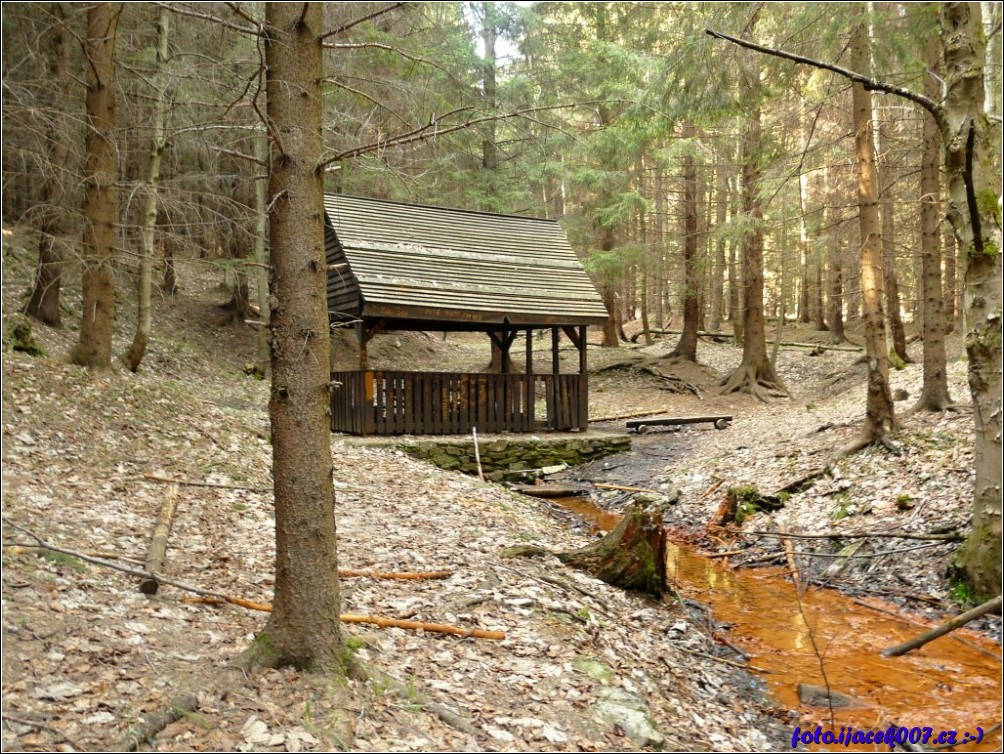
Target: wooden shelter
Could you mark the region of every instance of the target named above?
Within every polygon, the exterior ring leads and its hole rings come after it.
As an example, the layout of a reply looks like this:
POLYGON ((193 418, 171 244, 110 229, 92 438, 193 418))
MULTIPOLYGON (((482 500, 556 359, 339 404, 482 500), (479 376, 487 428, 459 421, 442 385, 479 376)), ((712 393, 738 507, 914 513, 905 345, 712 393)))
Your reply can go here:
POLYGON ((608 312, 556 221, 407 204, 340 195, 325 195, 325 224, 329 318, 332 324, 354 325, 359 343, 359 370, 332 373, 332 430, 362 435, 425 434, 467 434, 474 428, 482 432, 516 432, 585 430, 588 422, 586 326, 605 322, 608 312), (487 334, 503 354, 500 374, 372 370, 368 365, 367 343, 377 332, 394 330, 427 331, 479 331, 487 334), (551 333, 551 371, 545 374, 533 374, 533 332, 543 328, 551 333), (577 346, 579 357, 577 374, 561 374, 558 351, 562 332, 577 346), (525 334, 527 367, 524 375, 511 372, 510 349, 519 333, 525 334))

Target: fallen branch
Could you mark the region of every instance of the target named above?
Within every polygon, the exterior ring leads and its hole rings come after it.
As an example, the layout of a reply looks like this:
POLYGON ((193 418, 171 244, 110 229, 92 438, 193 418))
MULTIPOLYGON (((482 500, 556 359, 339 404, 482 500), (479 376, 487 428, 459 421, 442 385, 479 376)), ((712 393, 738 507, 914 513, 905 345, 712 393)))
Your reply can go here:
POLYGON ((802 550, 794 552, 795 554, 810 557, 829 559, 849 558, 862 559, 870 559, 883 557, 918 550, 941 546, 944 543, 930 543, 881 552, 861 554, 821 553, 802 550))
POLYGON ((273 487, 258 487, 193 481, 176 479, 152 474, 144 474, 142 478, 144 480, 158 483, 220 489, 243 490, 257 492, 271 492, 273 487))
MULTIPOLYGON (((11 554, 25 554, 31 552, 44 552, 51 549, 41 545, 28 545, 15 543, 5 544, 1 545, 11 554)), ((84 554, 90 557, 108 560, 119 560, 142 564, 143 560, 105 551, 83 551, 84 554)))
MULTIPOLYGON (((176 508, 178 485, 171 485, 166 494, 159 513, 144 566, 146 571, 153 573, 159 571, 163 568, 166 556, 167 542, 173 523, 176 508)), ((140 592, 147 595, 155 595, 159 588, 159 582, 154 578, 144 578, 140 581, 139 588, 140 592)))
POLYGON ((706 498, 712 494, 720 488, 724 484, 725 480, 724 479, 720 479, 713 484, 704 492, 699 496, 698 500, 702 500, 706 498))
MULTIPOLYGON (((677 647, 677 649, 685 654, 702 657, 724 664, 744 670, 752 671, 765 674, 774 674, 775 671, 731 660, 700 651, 686 649, 682 647, 677 647)), ((665 658, 661 658, 666 665, 672 670, 674 669, 665 658)))
POLYGON ((800 580, 800 576, 795 558, 792 544, 790 538, 784 538, 782 542, 784 549, 786 559, 790 569, 790 574, 796 589, 799 589, 800 580))
POLYGON ((1000 610, 1002 605, 1002 598, 999 596, 952 619, 925 633, 899 645, 886 649, 881 652, 882 657, 890 657, 901 656, 957 629, 969 622, 990 612, 1000 610))
POLYGON ((965 537, 955 534, 916 534, 880 532, 850 532, 838 534, 808 534, 760 531, 747 531, 736 529, 726 529, 727 533, 757 536, 771 536, 780 538, 809 539, 843 539, 866 538, 887 538, 908 539, 951 542, 963 541, 965 537))
POLYGON ((793 493, 797 493, 806 489, 812 481, 830 472, 830 466, 822 466, 790 480, 775 490, 774 496, 780 496, 781 492, 793 493))
POLYGON ((596 483, 593 486, 599 489, 611 490, 629 492, 655 494, 660 494, 658 491, 650 489, 604 483, 596 483))
POLYGON ((428 623, 420 621, 404 620, 368 615, 343 614, 339 617, 342 622, 351 623, 371 624, 380 627, 395 627, 412 630, 422 630, 430 632, 441 633, 464 637, 479 638, 497 640, 503 640, 507 637, 504 632, 475 629, 470 629, 444 624, 428 623))
POLYGON ((15 723, 20 725, 29 726, 38 730, 53 734, 60 740, 66 741, 76 751, 86 751, 77 742, 58 729, 40 722, 13 716, 3 713, 0 717, 9 723, 15 723))
MULTIPOLYGON (((926 625, 915 620, 909 619, 898 613, 869 603, 863 600, 855 598, 852 601, 857 604, 872 610, 889 616, 905 624, 921 628, 927 628, 926 625)), ((1001 655, 960 636, 952 635, 948 637, 973 650, 999 661, 1001 655)))
MULTIPOLYGON (((376 625, 380 627, 394 627, 411 630, 423 630, 428 632, 448 634, 463 637, 503 640, 507 637, 504 632, 475 629, 469 629, 451 625, 381 617, 369 615, 341 614, 340 621, 348 623, 356 623, 376 625)), ((217 605, 227 603, 263 612, 272 612, 272 605, 265 603, 260 603, 229 596, 222 595, 218 596, 204 596, 185 600, 190 603, 217 605)))
POLYGON ((340 578, 350 578, 359 577, 377 579, 423 580, 426 579, 444 579, 449 578, 453 575, 453 571, 409 572, 388 572, 372 571, 350 570, 339 570, 338 574, 340 578))
MULTIPOLYGON (((250 609, 271 612, 271 605, 254 602, 197 587, 165 577, 161 574, 124 566, 90 557, 78 551, 49 545, 40 537, 29 530, 14 523, 4 516, 3 523, 33 538, 45 549, 69 555, 90 563, 108 568, 141 578, 156 578, 159 582, 200 596, 206 604, 229 603, 250 609)), ((418 629, 467 637, 503 640, 506 634, 500 632, 468 629, 442 624, 431 624, 370 616, 346 615, 340 616, 343 622, 368 623, 384 626, 418 629)))
POLYGON ((742 549, 738 550, 733 550, 722 552, 712 553, 706 556, 710 559, 728 558, 729 557, 745 553, 748 549, 742 549))
POLYGON ((125 737, 112 748, 117 751, 131 752, 136 751, 141 745, 150 741, 161 731, 169 725, 187 715, 196 711, 198 707, 198 698, 190 693, 173 699, 166 709, 160 711, 144 717, 142 722, 135 728, 130 727, 129 731, 125 737))
POLYGON ((402 698, 408 700, 411 704, 416 704, 440 718, 446 724, 462 733, 473 736, 484 734, 468 720, 444 705, 433 701, 420 691, 416 690, 413 684, 404 684, 399 680, 373 667, 368 667, 367 672, 373 681, 378 682, 392 690, 402 698))

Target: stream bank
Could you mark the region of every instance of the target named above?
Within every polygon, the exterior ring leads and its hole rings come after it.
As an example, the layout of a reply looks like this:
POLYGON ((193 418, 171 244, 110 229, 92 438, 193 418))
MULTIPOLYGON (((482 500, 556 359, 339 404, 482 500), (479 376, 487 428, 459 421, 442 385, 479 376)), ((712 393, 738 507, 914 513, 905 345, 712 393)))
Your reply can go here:
MULTIPOLYGON (((818 725, 837 734, 844 725, 860 730, 898 726, 957 731, 960 742, 980 734, 981 742, 964 745, 959 750, 988 751, 1000 749, 1001 655, 992 631, 960 630, 901 658, 882 658, 880 651, 922 632, 929 626, 890 602, 863 593, 853 580, 846 595, 836 588, 794 587, 789 567, 730 567, 729 558, 703 556, 689 543, 716 541, 739 554, 755 545, 738 534, 724 541, 706 528, 706 522, 681 519, 676 507, 666 517, 678 541, 670 547, 668 570, 680 596, 709 606, 717 635, 723 637, 762 676, 775 702, 799 713, 799 726, 812 731, 818 725), (801 683, 834 690, 854 699, 851 708, 834 710, 804 704, 798 690, 801 683)), ((670 476, 692 453, 699 452, 705 429, 686 427, 676 430, 632 436, 632 450, 558 473, 550 478, 566 483, 646 488, 657 494, 677 494, 670 476)), ((637 493, 593 488, 592 496, 557 499, 551 502, 581 517, 579 525, 605 532, 616 522, 616 515, 637 493)), ((812 556, 831 555, 826 568, 806 569, 806 577, 814 581, 818 570, 827 576, 824 585, 841 585, 832 554, 798 544, 803 563, 812 556)), ((771 528, 770 516, 757 514, 755 526, 771 528)), ((868 540, 859 540, 853 551, 869 556, 868 540)), ((910 540, 893 540, 902 543, 890 549, 914 552, 910 540)), ((983 626, 994 626, 993 617, 983 620, 983 626)), ((720 499, 725 485, 713 495, 720 499)))

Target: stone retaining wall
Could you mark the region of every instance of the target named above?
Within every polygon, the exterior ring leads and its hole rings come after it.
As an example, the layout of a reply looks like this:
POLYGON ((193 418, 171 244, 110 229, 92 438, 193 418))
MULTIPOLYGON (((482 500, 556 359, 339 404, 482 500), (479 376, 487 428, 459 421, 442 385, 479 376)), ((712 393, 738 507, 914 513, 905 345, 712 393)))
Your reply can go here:
MULTIPOLYGON (((631 440, 625 435, 590 433, 589 435, 550 437, 498 437, 479 439, 479 446, 482 468, 488 477, 496 481, 502 480, 507 473, 520 472, 560 465, 577 465, 602 457, 630 450, 631 440)), ((477 471, 473 440, 469 438, 408 439, 395 445, 412 457, 429 462, 444 469, 473 473, 477 471)))

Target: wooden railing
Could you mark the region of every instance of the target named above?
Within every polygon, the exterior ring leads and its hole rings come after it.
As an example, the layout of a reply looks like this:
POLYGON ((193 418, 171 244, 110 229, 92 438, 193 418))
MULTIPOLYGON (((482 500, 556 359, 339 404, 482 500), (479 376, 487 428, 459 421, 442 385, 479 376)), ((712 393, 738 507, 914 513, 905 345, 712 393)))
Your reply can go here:
POLYGON ((362 435, 431 434, 468 434, 473 427, 482 433, 584 430, 588 427, 587 376, 578 374, 538 375, 390 371, 364 371, 333 372, 331 431, 362 435))

